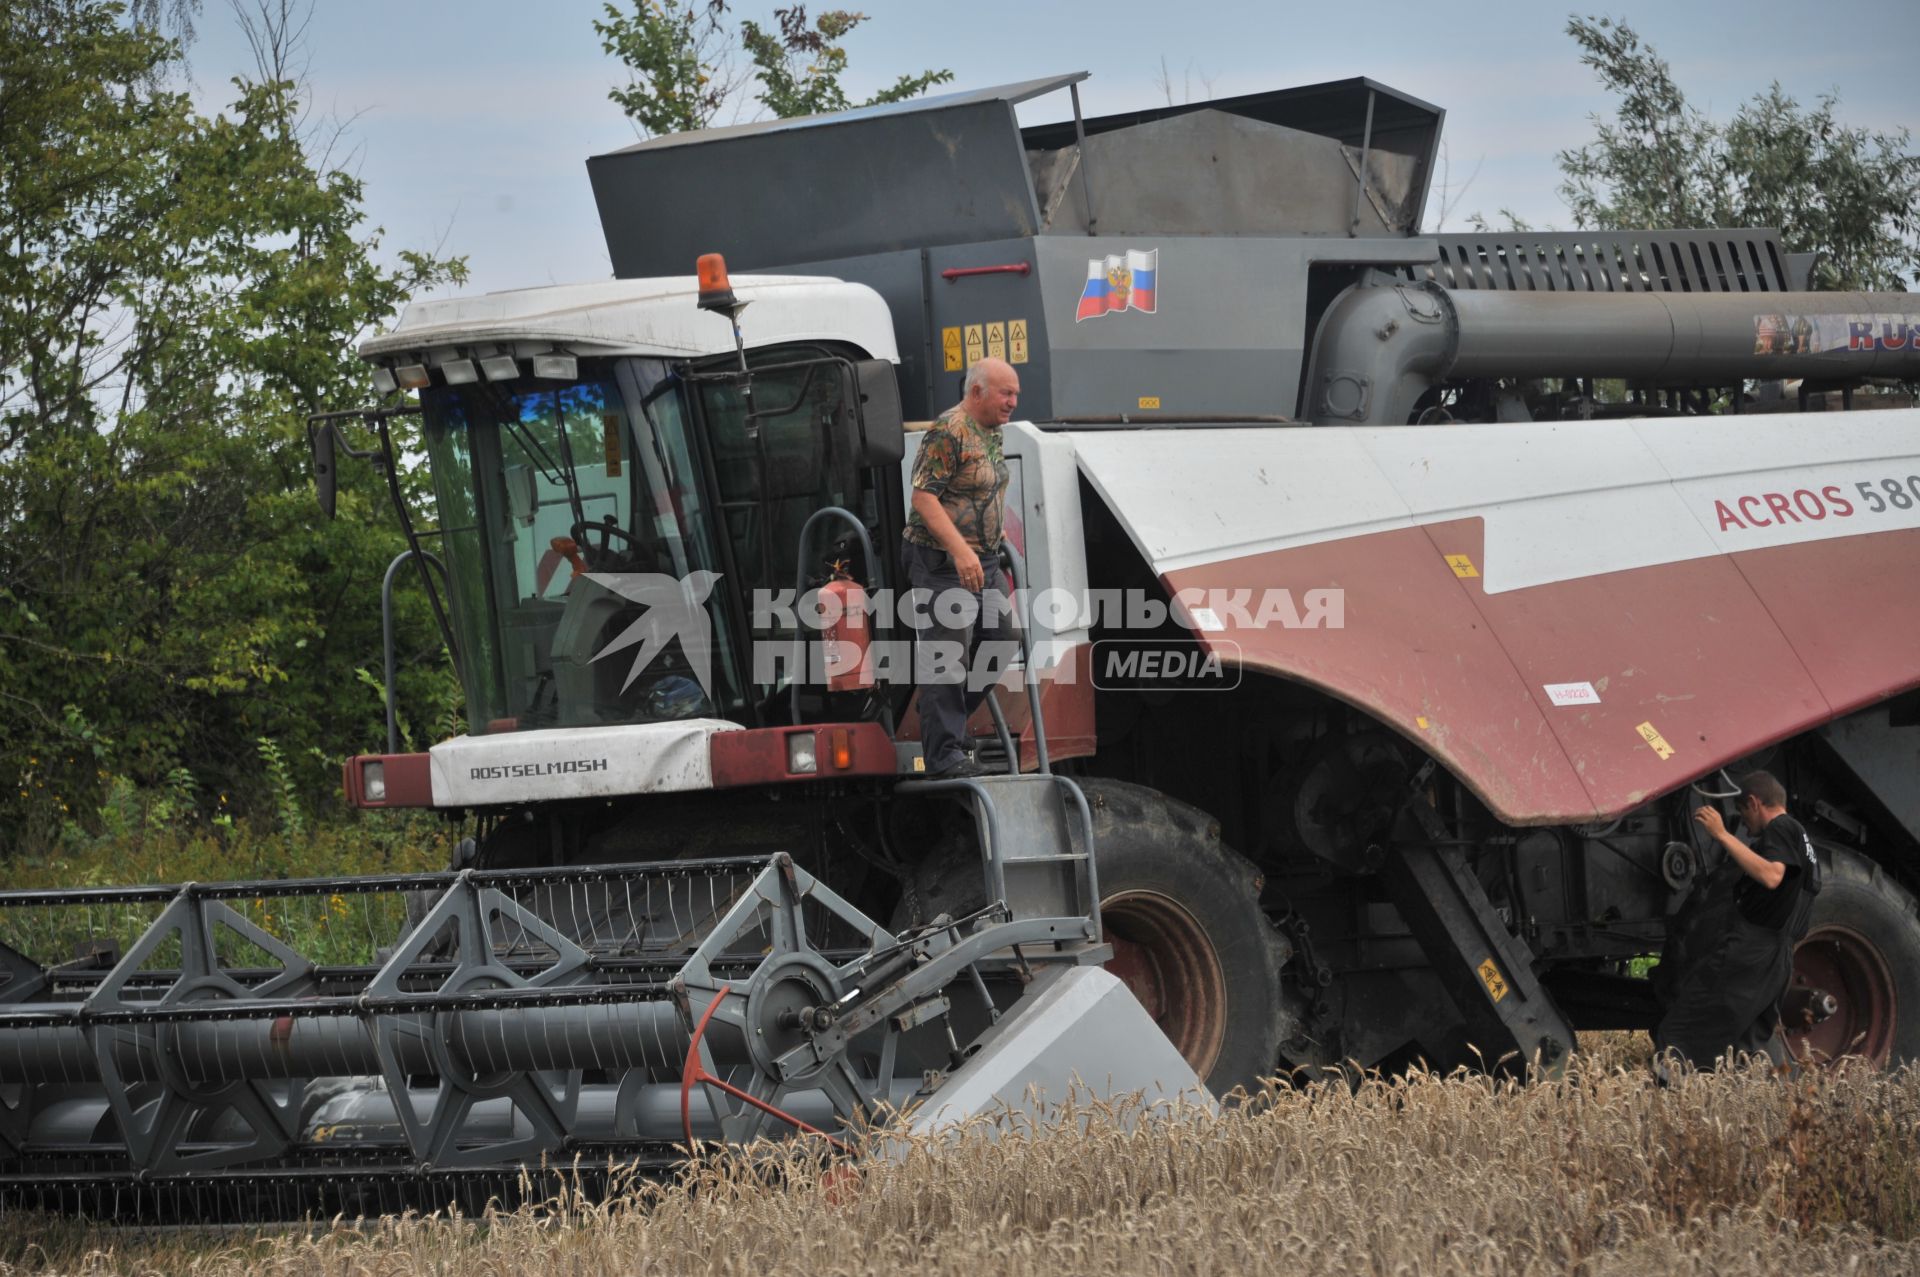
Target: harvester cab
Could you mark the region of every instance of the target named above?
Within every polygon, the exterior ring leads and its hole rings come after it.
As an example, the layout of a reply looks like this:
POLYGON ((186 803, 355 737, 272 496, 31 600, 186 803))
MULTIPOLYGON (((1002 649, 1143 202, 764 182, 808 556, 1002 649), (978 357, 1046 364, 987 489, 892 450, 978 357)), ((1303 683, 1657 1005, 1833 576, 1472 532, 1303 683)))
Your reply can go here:
MULTIPOLYGON (((745 340, 738 315, 758 299, 778 332, 780 307, 859 306, 858 290, 816 281, 746 281, 738 295, 715 265, 728 305, 699 307, 684 287, 585 301, 601 323, 629 331, 559 342, 435 343, 409 323, 367 347, 381 385, 419 389, 422 440, 433 477, 450 649, 457 655, 473 737, 522 731, 714 720, 751 729, 798 719, 783 645, 795 638, 792 606, 769 606, 785 590, 826 581, 835 562, 872 591, 886 585, 890 566, 871 547, 900 522, 898 483, 877 476, 900 460, 903 436, 888 333, 869 331, 865 347, 842 340, 745 340), (702 334, 688 349, 665 339, 644 350, 644 328, 655 323, 702 334), (802 533, 823 509, 841 512, 803 545, 802 533), (814 295, 771 301, 768 291, 814 295)), ((870 697, 810 709, 878 722, 894 707, 870 697)), ((332 420, 315 422, 316 470, 327 472, 338 432, 332 420)), ((430 552, 401 509, 422 573, 430 552)), ((428 313, 419 326, 460 321, 428 313)))

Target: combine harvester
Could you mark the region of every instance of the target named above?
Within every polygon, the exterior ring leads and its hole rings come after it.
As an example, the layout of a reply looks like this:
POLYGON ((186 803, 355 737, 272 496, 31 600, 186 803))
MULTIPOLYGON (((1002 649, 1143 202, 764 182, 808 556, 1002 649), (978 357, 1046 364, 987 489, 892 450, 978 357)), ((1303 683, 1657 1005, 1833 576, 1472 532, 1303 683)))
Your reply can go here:
POLYGON ((316 468, 328 512, 340 449, 384 469, 412 560, 460 669, 471 729, 426 751, 352 758, 345 789, 360 808, 430 807, 478 822, 447 874, 0 895, 0 1189, 10 1203, 158 1219, 370 1210, 512 1193, 527 1168, 660 1171, 685 1141, 844 1130, 907 1106, 918 1130, 1088 1089, 1165 1100, 1341 1062, 1563 1061, 1581 1027, 1648 1027, 1659 1006, 1626 966, 1676 933, 1717 856, 1687 815, 1750 764, 1778 771, 1829 864, 1789 1008, 1807 1048, 1920 1059, 1920 413, 1809 408, 1920 376, 1920 308, 1910 296, 1802 292, 1807 265, 1753 229, 1468 237, 1419 235, 1442 113, 1366 79, 1086 121, 1073 76, 862 111, 655 139, 589 163, 618 280, 417 304, 363 350, 388 405, 315 421, 316 468), (1015 365, 1029 419, 1007 426, 1009 536, 1026 656, 975 721, 985 778, 925 780, 896 614, 833 613, 897 588, 907 419, 956 402, 967 364, 991 354, 1015 365), (434 481, 431 531, 402 498, 394 420, 415 414, 434 481), (1757 413, 1743 385, 1797 378, 1801 412, 1757 413), (1072 122, 1020 129, 1015 104, 1065 89, 1072 122), (1632 403, 1601 403, 1592 379, 1625 378, 1632 403))

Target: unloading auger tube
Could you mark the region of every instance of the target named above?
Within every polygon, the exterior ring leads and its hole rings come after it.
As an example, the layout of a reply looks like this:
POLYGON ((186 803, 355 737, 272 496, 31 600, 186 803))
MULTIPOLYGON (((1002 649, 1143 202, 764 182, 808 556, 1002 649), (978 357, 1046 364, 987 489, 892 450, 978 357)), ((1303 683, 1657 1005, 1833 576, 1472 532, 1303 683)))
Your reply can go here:
MULTIPOLYGON (((1080 1077, 1111 1093, 1206 1094, 1129 993, 1098 965, 1111 955, 1091 914, 1010 909, 1004 903, 895 937, 782 855, 614 866, 0 894, 0 1179, 0 1198, 9 1208, 72 1210, 115 1219, 281 1218, 457 1203, 468 1209, 557 1187, 563 1174, 592 1186, 672 1167, 693 1139, 741 1142, 803 1130, 830 1136, 918 1104, 920 1130, 996 1106, 1061 1101, 1080 1077)), ((989 880, 1004 883, 1011 846, 983 846, 989 880)))
POLYGON ((1306 415, 1317 424, 1403 425, 1428 390, 1451 381, 1476 379, 1619 378, 1654 387, 1735 385, 1746 379, 1803 378, 1848 383, 1871 377, 1920 380, 1920 347, 1909 335, 1920 331, 1920 305, 1911 294, 1837 293, 1534 292, 1452 289, 1377 275, 1340 293, 1323 318, 1308 369, 1306 415), (1834 333, 1855 338, 1827 343, 1766 340, 1768 323, 1827 323, 1834 333))

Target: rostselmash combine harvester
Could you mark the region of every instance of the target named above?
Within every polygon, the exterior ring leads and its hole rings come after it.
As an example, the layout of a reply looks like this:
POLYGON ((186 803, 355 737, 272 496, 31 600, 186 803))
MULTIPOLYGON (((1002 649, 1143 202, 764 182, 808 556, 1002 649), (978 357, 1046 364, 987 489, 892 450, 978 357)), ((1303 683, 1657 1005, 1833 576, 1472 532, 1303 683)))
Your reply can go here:
POLYGON ((431 807, 478 822, 448 874, 0 895, 0 1189, 11 1203, 170 1219, 476 1203, 567 1165, 595 1177, 666 1167, 686 1140, 846 1130, 906 1107, 915 1130, 1089 1090, 1166 1100, 1334 1063, 1563 1061, 1580 1028, 1651 1026, 1659 991, 1627 964, 1685 939, 1726 881, 1688 812, 1750 764, 1780 773, 1828 868, 1785 1010, 1798 1045, 1817 1054, 1920 1059, 1920 418, 1894 390, 1920 376, 1920 310, 1909 295, 1814 294, 1772 231, 1712 230, 1467 237, 1418 234, 1442 113, 1365 79, 1092 120, 1072 76, 840 115, 656 139, 589 163, 618 280, 418 304, 362 350, 389 405, 315 421, 316 468, 329 512, 339 449, 384 467, 412 561, 461 672, 471 730, 422 754, 388 750, 349 760, 345 788, 361 808, 431 807), (898 590, 905 425, 957 401, 965 367, 991 354, 1020 372, 1026 420, 1007 426, 1008 536, 1026 655, 974 722, 984 778, 922 779, 911 687, 880 659, 907 635, 889 610, 862 624, 793 602, 898 590), (401 498, 394 421, 416 415, 437 498, 430 531, 401 498), (1021 129, 1014 105, 1057 89, 1073 93, 1071 121, 1021 129), (679 273, 716 248, 753 277, 679 273), (1186 694, 1144 674, 1219 669, 1186 694), (1593 378, 1625 379, 1629 403, 1596 396, 1593 378), (1746 390, 1786 379, 1800 401, 1746 390))

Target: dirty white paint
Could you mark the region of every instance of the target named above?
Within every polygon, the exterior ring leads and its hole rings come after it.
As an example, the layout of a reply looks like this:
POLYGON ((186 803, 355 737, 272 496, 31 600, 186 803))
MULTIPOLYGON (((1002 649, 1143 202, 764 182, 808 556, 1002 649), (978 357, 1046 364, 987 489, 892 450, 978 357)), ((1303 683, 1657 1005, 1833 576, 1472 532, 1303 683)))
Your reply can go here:
POLYGON ((524 731, 482 736, 461 736, 431 747, 430 760, 432 794, 435 807, 471 807, 568 799, 712 789, 709 739, 717 732, 742 730, 739 725, 715 719, 691 719, 672 722, 524 731))

